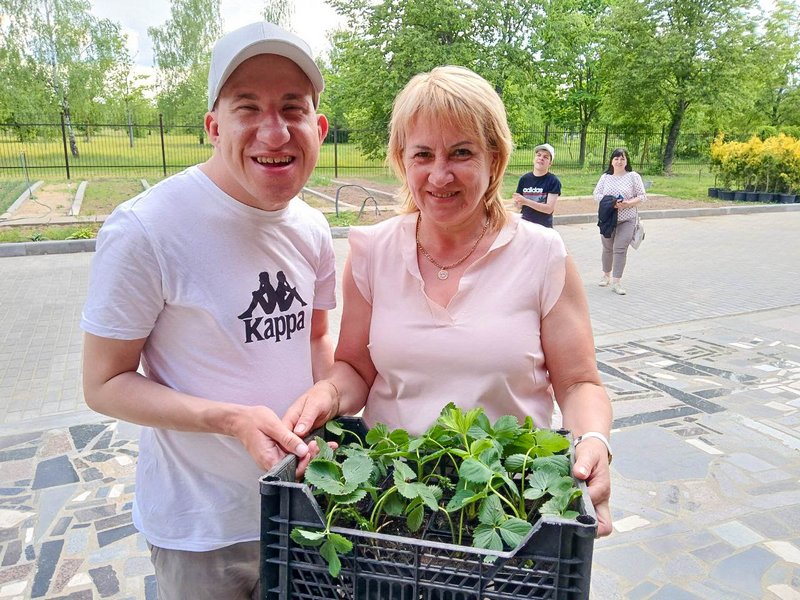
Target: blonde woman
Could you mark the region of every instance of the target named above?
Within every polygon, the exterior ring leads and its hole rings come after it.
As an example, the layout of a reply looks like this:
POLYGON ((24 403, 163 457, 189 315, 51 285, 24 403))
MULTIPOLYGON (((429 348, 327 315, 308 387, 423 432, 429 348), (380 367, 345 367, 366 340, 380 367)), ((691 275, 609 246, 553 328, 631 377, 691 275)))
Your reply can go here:
POLYGON ((354 414, 364 407, 364 420, 371 426, 378 422, 419 434, 434 422, 444 405, 453 400, 465 410, 481 405, 492 420, 507 414, 523 418, 530 415, 538 427, 549 427, 553 410, 551 383, 566 427, 583 440, 578 446, 574 474, 587 482, 598 515, 600 536, 611 532, 608 439, 612 409, 597 370, 587 303, 578 273, 556 232, 507 214, 499 191, 513 145, 503 104, 489 82, 462 67, 440 67, 414 77, 394 101, 388 154, 390 163, 401 182, 405 214, 372 226, 350 229, 351 252, 343 276, 344 305, 335 365, 329 377, 317 383, 283 418, 301 436, 333 414, 354 414), (530 256, 537 257, 532 269, 530 256))

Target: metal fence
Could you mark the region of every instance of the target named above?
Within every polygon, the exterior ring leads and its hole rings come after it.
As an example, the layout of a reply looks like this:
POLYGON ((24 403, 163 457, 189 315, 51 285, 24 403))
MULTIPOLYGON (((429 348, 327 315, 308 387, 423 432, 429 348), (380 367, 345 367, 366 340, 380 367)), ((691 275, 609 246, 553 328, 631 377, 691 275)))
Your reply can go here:
MULTIPOLYGON (((0 176, 7 179, 132 177, 138 176, 163 177, 206 160, 213 150, 200 126, 165 125, 161 116, 156 124, 106 124, 66 123, 62 117, 60 123, 0 123, 0 176)), ((549 126, 514 133, 516 147, 509 165, 509 174, 520 174, 532 168, 535 145, 545 142, 553 144, 556 154, 553 168, 559 172, 583 172, 598 173, 604 169, 611 151, 620 145, 629 149, 635 169, 643 173, 659 173, 666 139, 665 131, 594 129, 587 131, 583 165, 580 161, 580 136, 579 131, 549 126)), ((379 175, 387 172, 384 160, 365 157, 357 141, 366 132, 339 128, 333 126, 324 141, 317 167, 319 174, 334 177, 353 175, 379 175)), ((682 132, 672 167, 677 172, 703 172, 708 170, 708 149, 713 138, 713 133, 682 132)))

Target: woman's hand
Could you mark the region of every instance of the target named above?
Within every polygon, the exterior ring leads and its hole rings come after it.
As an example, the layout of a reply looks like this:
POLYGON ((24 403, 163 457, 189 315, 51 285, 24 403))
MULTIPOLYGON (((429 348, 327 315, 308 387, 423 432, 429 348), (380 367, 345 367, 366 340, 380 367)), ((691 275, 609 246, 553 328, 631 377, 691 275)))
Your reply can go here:
POLYGON ((596 512, 598 522, 597 537, 608 536, 612 531, 612 520, 609 506, 610 490, 610 470, 608 462, 608 451, 606 447, 601 441, 587 437, 575 448, 576 456, 573 474, 576 478, 585 481, 588 487, 589 495, 596 512))

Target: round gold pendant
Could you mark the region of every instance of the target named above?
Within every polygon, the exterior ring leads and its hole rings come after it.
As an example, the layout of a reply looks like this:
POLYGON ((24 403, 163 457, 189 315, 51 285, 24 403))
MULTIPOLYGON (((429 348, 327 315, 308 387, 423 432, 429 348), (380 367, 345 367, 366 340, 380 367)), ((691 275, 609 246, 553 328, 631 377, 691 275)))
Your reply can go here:
POLYGON ((437 275, 440 280, 444 280, 448 279, 449 274, 447 270, 443 269, 439 270, 437 275))

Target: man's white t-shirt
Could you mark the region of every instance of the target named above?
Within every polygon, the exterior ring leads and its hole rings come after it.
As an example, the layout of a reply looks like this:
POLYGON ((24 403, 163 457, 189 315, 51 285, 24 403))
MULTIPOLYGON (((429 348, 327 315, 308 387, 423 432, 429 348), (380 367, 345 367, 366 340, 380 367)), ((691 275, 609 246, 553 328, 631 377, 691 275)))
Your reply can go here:
MULTIPOLYGON (((146 376, 173 389, 212 400, 249 405, 266 405, 281 417, 290 404, 312 385, 310 336, 312 309, 332 309, 335 305, 335 263, 330 230, 322 214, 295 198, 281 211, 267 212, 242 204, 218 189, 199 168, 193 167, 162 182, 118 207, 100 230, 92 266, 89 295, 82 314, 81 328, 100 337, 127 340, 146 338, 141 361, 146 376)), ((141 435, 133 516, 135 526, 156 546, 187 551, 205 551, 260 538, 260 497, 258 479, 263 473, 237 439, 222 435, 183 432, 144 427, 141 435)))

